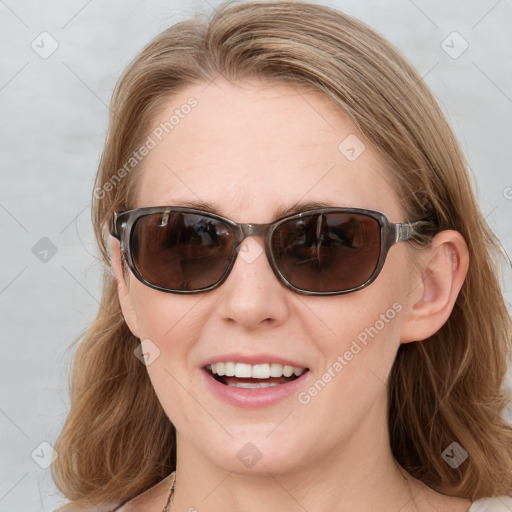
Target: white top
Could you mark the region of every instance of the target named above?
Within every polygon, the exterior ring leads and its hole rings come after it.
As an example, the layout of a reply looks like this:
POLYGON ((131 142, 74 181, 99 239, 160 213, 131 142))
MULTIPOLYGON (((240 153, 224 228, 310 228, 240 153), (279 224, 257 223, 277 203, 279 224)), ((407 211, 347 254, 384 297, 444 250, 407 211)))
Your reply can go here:
MULTIPOLYGON (((471 506, 468 510, 468 512, 512 512, 512 497, 500 496, 501 497, 487 498, 473 502, 471 506)), ((88 509, 81 508, 79 509, 70 505, 65 506, 54 512, 89 512, 87 511, 96 512, 100 511, 103 512, 119 510, 115 505, 113 509, 108 504, 104 504, 99 508, 95 506, 88 509)))
POLYGON ((472 504, 468 512, 512 512, 512 497, 500 496, 501 497, 488 498, 476 501, 472 504))

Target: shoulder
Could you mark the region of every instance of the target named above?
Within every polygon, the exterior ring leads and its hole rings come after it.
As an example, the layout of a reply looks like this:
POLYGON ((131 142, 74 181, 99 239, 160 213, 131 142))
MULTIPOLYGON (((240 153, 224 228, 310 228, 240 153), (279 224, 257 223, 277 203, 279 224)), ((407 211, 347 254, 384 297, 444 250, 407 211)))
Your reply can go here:
POLYGON ((116 512, 137 512, 155 509, 160 511, 164 506, 174 479, 175 474, 174 472, 151 488, 123 505, 123 506, 116 510, 116 512))
POLYGON ((69 503, 62 506, 53 511, 56 512, 116 512, 123 509, 118 508, 121 506, 122 502, 111 502, 109 503, 91 504, 90 506, 84 505, 78 505, 75 503, 69 503))
POLYGON ((506 496, 498 496, 500 497, 487 498, 479 500, 474 502, 468 511, 469 512, 510 512, 512 509, 512 497, 506 496))
POLYGON ((53 512, 137 512, 154 509, 160 510, 165 504, 169 493, 170 487, 173 482, 175 473, 174 472, 154 486, 128 502, 124 503, 121 501, 107 503, 93 504, 89 506, 79 505, 72 503, 68 503, 57 509, 53 512), (160 509, 157 508, 161 505, 160 509))

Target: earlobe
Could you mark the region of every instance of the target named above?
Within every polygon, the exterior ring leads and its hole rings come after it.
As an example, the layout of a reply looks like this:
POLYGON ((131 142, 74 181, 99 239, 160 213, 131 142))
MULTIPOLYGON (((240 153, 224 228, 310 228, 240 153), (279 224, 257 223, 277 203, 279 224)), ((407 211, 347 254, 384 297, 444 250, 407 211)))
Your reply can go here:
POLYGON ((413 283, 412 300, 407 310, 401 333, 401 343, 423 340, 431 336, 440 329, 449 318, 467 273, 469 265, 469 255, 467 245, 461 234, 452 230, 447 230, 435 235, 431 245, 422 256, 420 283, 413 283))
POLYGON ((137 317, 133 305, 123 270, 123 265, 121 255, 121 249, 119 240, 112 236, 110 236, 111 257, 113 269, 116 277, 118 294, 120 304, 123 316, 129 328, 135 337, 140 338, 137 317))

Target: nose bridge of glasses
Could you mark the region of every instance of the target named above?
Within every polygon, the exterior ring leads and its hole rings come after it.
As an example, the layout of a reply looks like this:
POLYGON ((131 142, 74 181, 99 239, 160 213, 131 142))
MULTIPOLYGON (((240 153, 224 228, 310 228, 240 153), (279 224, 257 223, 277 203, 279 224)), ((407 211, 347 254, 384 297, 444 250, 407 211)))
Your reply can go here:
POLYGON ((270 224, 262 224, 246 223, 244 224, 239 224, 243 234, 243 238, 251 236, 258 236, 265 237, 268 231, 270 224))

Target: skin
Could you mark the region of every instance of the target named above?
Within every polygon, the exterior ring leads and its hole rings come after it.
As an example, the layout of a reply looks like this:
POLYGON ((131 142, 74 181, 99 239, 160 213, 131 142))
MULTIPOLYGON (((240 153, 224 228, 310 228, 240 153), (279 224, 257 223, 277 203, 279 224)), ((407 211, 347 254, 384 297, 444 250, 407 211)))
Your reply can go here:
MULTIPOLYGON (((135 336, 153 341, 161 354, 147 369, 159 399, 177 430, 178 457, 177 484, 172 510, 219 511, 301 510, 372 511, 468 511, 470 500, 443 496, 403 472, 392 456, 388 439, 386 382, 400 344, 424 339, 436 332, 449 316, 468 268, 467 246, 458 232, 446 231, 437 235, 431 248, 416 252, 407 242, 392 246, 381 274, 370 286, 351 294, 326 297, 302 296, 284 287, 275 277, 264 254, 249 263, 239 257, 227 281, 213 292, 186 296, 159 292, 142 284, 130 273, 124 278, 117 239, 111 239, 112 258, 124 318, 135 336), (201 366, 206 359, 230 352, 248 354, 271 353, 290 358, 309 368, 304 391, 323 375, 365 327, 371 326, 396 302, 403 308, 306 406, 300 403, 295 395, 274 405, 257 409, 241 409, 219 401, 204 384, 201 366), (263 455, 251 469, 244 466, 236 455, 250 441, 263 455)), ((406 221, 384 160, 341 111, 319 93, 253 80, 232 84, 219 80, 191 87, 172 97, 153 123, 158 126, 193 95, 199 103, 145 158, 138 178, 136 207, 179 204, 198 199, 216 204, 223 215, 239 222, 267 223, 275 219, 276 209, 297 200, 318 201, 382 211, 392 223, 406 221), (355 134, 367 148, 355 161, 349 161, 337 147, 350 134, 355 134)), ((126 510, 162 510, 168 496, 168 479, 121 509, 126 510)))

